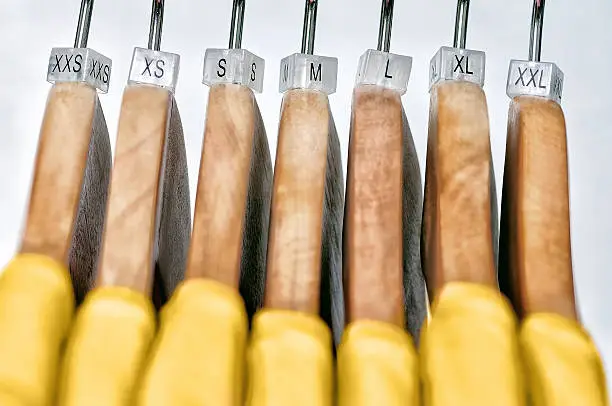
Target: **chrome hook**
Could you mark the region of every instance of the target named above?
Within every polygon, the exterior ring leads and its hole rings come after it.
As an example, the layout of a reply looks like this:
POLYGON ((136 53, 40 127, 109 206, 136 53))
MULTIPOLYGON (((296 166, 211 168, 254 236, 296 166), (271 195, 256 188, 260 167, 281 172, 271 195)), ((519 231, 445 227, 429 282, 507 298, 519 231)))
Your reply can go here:
POLYGON ((456 16, 454 36, 453 45, 454 48, 458 48, 465 49, 466 43, 468 22, 469 6, 470 0, 458 0, 456 16))
POLYGON ((534 0, 532 15, 529 48, 529 61, 534 61, 539 62, 541 57, 542 31, 543 31, 544 16, 545 0, 534 0))
POLYGON ((312 55, 314 51, 315 36, 317 15, 318 0, 306 0, 305 7, 303 30, 301 52, 303 54, 308 54, 312 55))
POLYGON ((158 51, 160 50, 162 35, 163 18, 164 10, 164 0, 153 0, 151 15, 150 27, 148 44, 148 48, 152 50, 158 51))
POLYGON ((74 48, 87 48, 88 37, 90 28, 90 22, 91 22, 94 0, 82 0, 79 15, 77 28, 74 45, 74 48))
POLYGON ((380 51, 389 52, 390 49, 392 26, 394 4, 394 0, 383 0, 382 2, 380 20, 378 42, 377 50, 380 51))
POLYGON ((244 21, 245 5, 245 0, 234 0, 233 3, 231 24, 230 31, 229 48, 232 49, 236 48, 237 49, 241 48, 244 21))

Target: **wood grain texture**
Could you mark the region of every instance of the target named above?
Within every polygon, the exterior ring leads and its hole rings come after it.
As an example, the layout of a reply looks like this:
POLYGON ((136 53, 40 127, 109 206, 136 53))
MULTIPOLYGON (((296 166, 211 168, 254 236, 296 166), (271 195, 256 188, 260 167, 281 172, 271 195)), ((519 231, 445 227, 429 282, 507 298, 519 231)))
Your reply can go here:
POLYGON ((396 92, 373 86, 362 86, 354 90, 348 167, 344 227, 344 271, 347 307, 347 322, 362 319, 373 319, 407 327, 414 338, 418 340, 420 328, 426 316, 426 294, 420 259, 420 236, 422 209, 421 175, 412 137, 402 106, 400 95, 396 92))
POLYGON ((528 312, 553 312, 572 319, 577 318, 573 279, 570 234, 568 164, 566 132, 564 115, 560 106, 554 102, 535 97, 521 96, 511 102, 509 113, 502 205, 500 251, 500 284, 502 291, 510 297, 519 315, 523 316, 528 312))
POLYGON ((111 152, 107 128, 96 90, 84 84, 62 83, 53 86, 50 91, 41 129, 24 233, 19 251, 23 253, 37 253, 47 255, 69 266, 77 302, 81 301, 94 282, 101 238, 111 165, 111 152))
POLYGON ((497 230, 495 194, 495 188, 490 146, 488 114, 485 95, 479 86, 466 82, 444 82, 432 88, 427 156, 422 241, 422 257, 430 300, 435 301, 437 293, 447 282, 460 281, 484 284, 497 288, 496 253, 497 230))
POLYGON ((255 98, 251 90, 244 86, 230 84, 213 86, 210 91, 195 207, 194 224, 189 253, 186 277, 210 278, 240 290, 245 300, 247 311, 250 316, 263 305, 266 255, 272 182, 272 166, 265 130, 255 98))
POLYGON ((339 339, 344 321, 341 276, 341 241, 343 207, 342 186, 343 181, 339 143, 326 95, 317 91, 305 90, 292 90, 284 94, 275 167, 268 248, 265 305, 269 307, 302 311, 321 315, 332 327, 335 339, 339 339))
POLYGON ((147 85, 127 86, 124 93, 120 116, 115 155, 97 284, 101 286, 110 285, 127 287, 146 294, 152 293, 154 270, 158 270, 158 299, 162 302, 169 296, 183 276, 189 242, 190 220, 189 195, 186 161, 180 117, 173 97, 167 90, 147 85))

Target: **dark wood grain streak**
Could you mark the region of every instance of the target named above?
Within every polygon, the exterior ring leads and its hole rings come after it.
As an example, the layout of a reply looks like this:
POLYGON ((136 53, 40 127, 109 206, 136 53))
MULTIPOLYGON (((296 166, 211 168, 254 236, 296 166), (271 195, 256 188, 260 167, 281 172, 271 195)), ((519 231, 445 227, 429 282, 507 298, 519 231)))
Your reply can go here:
POLYGON ((253 99, 253 114, 255 121, 255 128, 250 172, 242 242, 242 254, 240 268, 240 279, 239 290, 245 301, 246 310, 250 321, 258 309, 263 308, 266 277, 266 258, 269 229, 270 205, 272 194, 272 187, 273 173, 269 146, 264 125, 259 108, 255 99, 253 99))
POLYGON ((183 278, 185 272, 191 232, 191 216, 188 171, 182 123, 176 101, 173 98, 168 129, 163 180, 163 188, 159 226, 157 237, 158 244, 156 265, 157 271, 154 279, 155 305, 159 308, 167 301, 183 278))
POLYGON ((323 219, 321 257, 321 283, 320 294, 321 308, 320 313, 322 317, 332 329, 335 344, 340 344, 341 336, 345 322, 345 312, 342 273, 342 239, 344 208, 342 160, 341 159, 340 145, 333 117, 330 112, 329 121, 329 133, 327 151, 327 164, 323 211, 323 219))
POLYGON ((80 201, 69 259, 70 269, 77 304, 81 303, 87 293, 95 284, 95 273, 100 252, 105 213, 112 162, 110 142, 103 113, 98 100, 96 108, 91 142, 86 165, 85 176, 81 193, 80 201))

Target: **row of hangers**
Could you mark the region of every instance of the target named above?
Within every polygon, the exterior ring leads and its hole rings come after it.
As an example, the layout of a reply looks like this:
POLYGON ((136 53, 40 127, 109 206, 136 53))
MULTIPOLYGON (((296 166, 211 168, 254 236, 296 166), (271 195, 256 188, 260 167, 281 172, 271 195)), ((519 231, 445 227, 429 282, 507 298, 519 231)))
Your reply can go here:
MULTIPOLYGON (((14 331, 0 342, 0 381, 14 372, 2 368, 1 358, 9 355, 26 363, 31 348, 19 338, 34 330, 47 332, 48 358, 23 367, 39 371, 35 381, 19 380, 32 404, 41 406, 56 386, 48 371, 58 363, 63 343, 70 331, 59 388, 60 404, 94 404, 92 399, 119 399, 139 383, 149 388, 150 401, 182 378, 164 376, 160 369, 171 348, 183 346, 194 350, 181 356, 198 359, 201 342, 236 331, 237 346, 244 346, 247 327, 223 320, 250 320, 253 337, 264 337, 277 320, 307 320, 311 329, 325 332, 330 347, 369 321, 406 330, 418 345, 431 301, 433 318, 454 297, 465 297, 464 291, 483 292, 477 301, 502 301, 500 291, 506 295, 520 318, 535 314, 554 314, 578 324, 571 259, 566 129, 561 102, 563 75, 555 64, 539 61, 545 0, 534 1, 529 61, 511 61, 507 91, 511 99, 499 230, 484 81, 484 52, 465 49, 469 0, 458 0, 454 47, 442 47, 431 62, 430 117, 423 197, 420 166, 401 98, 407 88, 412 58, 389 53, 394 1, 383 0, 377 50, 369 50, 361 57, 353 98, 345 196, 340 147, 327 96, 335 91, 337 59, 314 54, 318 0, 306 0, 301 51, 282 60, 280 86, 283 95, 274 172, 265 130, 254 93, 262 90, 264 60, 241 48, 245 1, 234 0, 229 49, 207 49, 203 80, 210 88, 193 221, 191 217, 185 148, 180 116, 174 94, 179 68, 179 55, 161 51, 164 0, 153 0, 148 48, 135 48, 122 103, 113 161, 106 123, 97 93, 108 91, 112 61, 86 46, 94 0, 82 0, 74 48, 53 48, 47 78, 52 83, 43 119, 25 227, 18 254, 0 278, 0 328, 14 331), (218 297, 244 302, 242 313, 217 320, 214 328, 189 317, 219 305, 218 297), (156 362, 142 382, 133 381, 153 340, 156 362), (36 310, 17 323, 9 309, 24 306, 36 310), (163 309, 158 333, 154 308, 163 309), (92 392, 90 381, 108 382, 92 392), (127 382, 121 393, 113 384, 122 379, 127 382), (72 283, 62 273, 68 268, 72 283), (109 350, 122 345, 120 354, 109 350)), ((498 393, 479 391, 473 379, 443 383, 483 405, 498 404, 498 393)), ((475 315, 507 332, 513 328, 510 315, 492 315, 467 300, 475 315)), ((212 370, 201 375, 207 385, 225 387, 224 373, 212 370)), ((252 389, 264 400, 269 387, 255 375, 252 389)), ((504 355, 490 359, 487 372, 495 374, 504 355)), ((264 339, 256 351, 291 351, 291 346, 269 349, 264 339)), ((301 405, 300 388, 289 387, 293 403, 301 405)), ((294 369, 309 368, 313 360, 297 358, 294 369)), ((227 399, 238 399, 234 388, 227 388, 227 399)), ((516 382, 509 381, 504 389, 511 393, 516 382)), ((427 354, 453 359, 453 353, 427 354)), ((427 334, 438 334, 435 322, 427 334)))
MULTIPOLYGON (((263 90, 265 60, 241 48, 245 2, 237 2, 233 7, 228 49, 207 48, 204 59, 203 83, 209 86, 219 83, 245 84, 258 94, 263 90)), ((307 88, 321 90, 329 95, 335 93, 338 68, 338 58, 313 55, 314 49, 318 1, 306 2, 301 52, 285 57, 281 62, 279 80, 279 89, 282 93, 292 88, 307 88)), ((112 60, 86 47, 89 27, 88 4, 82 4, 74 48, 54 48, 50 56, 47 80, 52 83, 68 81, 78 81, 89 82, 102 93, 109 91, 112 69, 112 60)), ((543 24, 544 2, 535 1, 533 10, 529 55, 528 61, 514 60, 510 62, 507 84, 507 93, 510 98, 522 94, 529 94, 551 98, 560 102, 563 90, 563 73, 555 63, 541 63, 540 58, 541 35, 543 24)), ((412 69, 412 57, 390 53, 394 0, 382 3, 377 50, 370 49, 360 57, 356 84, 379 84, 405 93, 412 69)), ((442 46, 431 60, 429 66, 429 87, 442 80, 462 80, 484 85, 486 56, 484 52, 466 48, 469 1, 458 1, 453 47, 442 46)), ((160 51, 164 2, 160 1, 153 4, 148 49, 135 47, 128 83, 150 83, 175 91, 180 67, 180 55, 160 51)))

